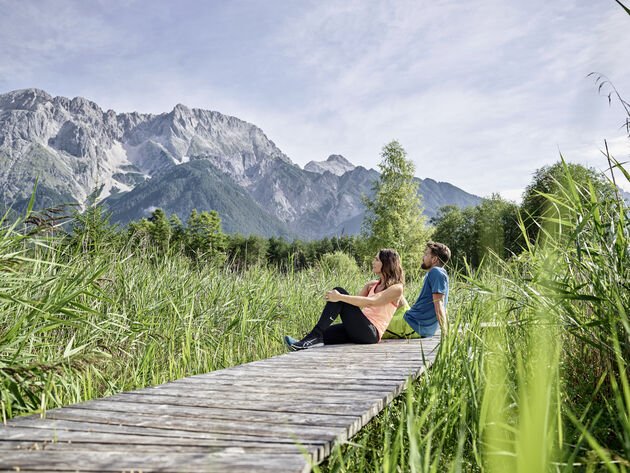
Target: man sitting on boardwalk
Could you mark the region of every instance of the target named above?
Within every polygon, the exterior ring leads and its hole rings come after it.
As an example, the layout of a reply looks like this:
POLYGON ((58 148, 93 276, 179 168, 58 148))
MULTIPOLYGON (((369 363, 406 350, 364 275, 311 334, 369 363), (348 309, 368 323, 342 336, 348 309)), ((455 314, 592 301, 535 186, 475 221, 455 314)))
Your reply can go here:
POLYGON ((434 242, 428 242, 426 251, 423 257, 421 268, 428 271, 418 298, 412 307, 405 313, 404 318, 410 327, 423 337, 433 336, 440 326, 442 336, 448 331, 448 323, 446 311, 449 289, 449 278, 443 267, 448 261, 451 255, 450 249, 445 244, 434 242))

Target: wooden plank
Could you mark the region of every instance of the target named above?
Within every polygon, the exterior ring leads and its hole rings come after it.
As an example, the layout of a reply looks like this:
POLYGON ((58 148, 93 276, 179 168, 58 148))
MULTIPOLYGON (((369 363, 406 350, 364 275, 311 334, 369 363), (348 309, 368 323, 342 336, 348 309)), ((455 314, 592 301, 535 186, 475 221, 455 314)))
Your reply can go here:
MULTIPOLYGON (((262 409, 255 407, 258 402, 280 403, 286 407, 281 412, 294 412, 293 404, 311 403, 313 405, 323 404, 328 405, 332 404, 340 406, 356 406, 358 400, 356 396, 342 396, 335 393, 335 396, 328 395, 317 398, 309 398, 305 395, 297 396, 292 393, 284 393, 284 396, 263 393, 253 398, 230 396, 229 392, 222 391, 212 396, 183 396, 176 391, 172 392, 156 391, 152 393, 121 393, 105 399, 162 404, 174 404, 184 406, 211 407, 225 409, 233 409, 222 404, 223 401, 236 401, 241 404, 235 409, 243 409, 256 411, 262 409)), ((366 403, 373 399, 375 400, 382 399, 386 394, 380 394, 360 398, 366 403)))
MULTIPOLYGON (((245 366, 240 369, 205 378, 194 378, 186 379, 187 382, 196 382, 200 380, 231 379, 237 379, 244 376, 256 376, 256 378, 270 378, 275 379, 296 376, 303 376, 307 373, 312 382, 317 382, 321 377, 330 380, 336 379, 357 380, 372 383, 375 381, 398 380, 416 372, 420 368, 412 366, 394 367, 387 369, 379 366, 374 368, 366 367, 362 369, 341 367, 287 366, 268 365, 264 366, 256 365, 258 366, 245 366)), ((174 381, 177 382, 184 380, 174 381)))
MULTIPOLYGON (((19 427, 4 430, 1 442, 25 442, 68 443, 72 444, 93 443, 108 444, 115 447, 128 445, 143 446, 157 445, 163 448, 174 446, 181 447, 196 447, 213 448, 219 450, 240 447, 235 441, 220 444, 213 439, 188 438, 171 437, 167 439, 160 436, 129 434, 117 432, 72 431, 61 429, 51 429, 19 427)), ((267 449, 276 448, 281 444, 283 448, 297 446, 294 441, 281 443, 277 442, 264 443, 260 442, 247 443, 242 447, 267 449)))
POLYGON ((392 376, 396 379, 406 375, 410 371, 414 371, 420 368, 421 362, 417 362, 417 366, 396 364, 398 366, 386 367, 380 367, 376 361, 374 366, 370 366, 365 360, 362 367, 325 366, 320 363, 317 364, 285 366, 273 364, 267 365, 249 365, 206 375, 200 375, 173 381, 175 383, 185 380, 195 382, 200 380, 211 381, 216 379, 227 378, 231 379, 259 372, 262 377, 268 377, 270 367, 275 371, 283 372, 320 373, 325 373, 331 376, 343 376, 350 373, 351 378, 366 379, 368 380, 372 378, 372 374, 376 372, 380 373, 382 378, 387 379, 387 375, 392 376))
POLYGON ((328 366, 337 366, 360 365, 361 361, 365 361, 365 357, 368 356, 372 359, 378 360, 387 363, 413 361, 422 361, 423 357, 432 355, 426 351, 417 350, 419 351, 412 353, 406 351, 400 352, 372 353, 367 354, 363 353, 346 353, 342 352, 333 354, 327 349, 316 353, 294 353, 289 356, 284 355, 263 359, 240 365, 236 365, 221 371, 225 371, 247 366, 265 365, 270 363, 277 364, 296 364, 306 363, 318 360, 328 366), (299 357, 298 361, 291 357, 299 357))
POLYGON ((386 379, 392 376, 396 379, 406 375, 410 372, 414 372, 422 366, 422 362, 418 361, 411 363, 399 361, 389 364, 379 363, 377 359, 373 361, 375 366, 371 367, 364 361, 362 367, 354 366, 328 366, 316 361, 293 366, 289 365, 269 364, 243 367, 237 370, 236 369, 210 377, 201 377, 198 379, 212 379, 226 377, 242 376, 246 373, 263 373, 271 368, 280 372, 292 372, 299 371, 317 374, 324 373, 330 376, 339 376, 350 375, 350 378, 371 379, 376 372, 379 378, 386 379))
MULTIPOLYGON (((306 449, 315 461, 320 461, 329 454, 330 448, 325 441, 303 440, 297 439, 293 436, 286 436, 282 438, 236 435, 210 434, 204 431, 202 435, 189 436, 190 432, 184 432, 180 436, 175 430, 173 435, 164 437, 160 431, 156 436, 143 431, 148 429, 134 429, 108 424, 93 424, 94 428, 86 429, 80 426, 78 431, 67 422, 59 421, 48 421, 48 428, 40 424, 39 428, 21 427, 6 428, 0 437, 3 441, 34 443, 69 443, 81 450, 81 443, 91 443, 98 442, 103 445, 102 450, 106 451, 119 449, 125 446, 134 445, 140 450, 145 446, 161 445, 162 449, 172 447, 203 447, 207 449, 233 449, 238 448, 300 453, 306 449)), ((153 432, 160 429, 152 429, 153 432)))
MULTIPOLYGON (((348 345, 342 348, 328 347, 329 346, 304 351, 292 352, 268 358, 253 361, 247 364, 255 364, 269 362, 287 362, 291 360, 296 360, 300 363, 302 360, 313 359, 328 360, 335 363, 346 363, 352 361, 360 361, 361 357, 368 356, 386 361, 388 360, 411 359, 422 359, 422 355, 426 356, 437 351, 437 344, 421 346, 410 348, 405 348, 398 350, 390 350, 376 351, 372 349, 368 351, 360 351, 355 348, 348 345)), ((226 369, 243 366, 243 364, 231 367, 226 369)))
MULTIPOLYGON (((266 386, 262 393, 258 386, 239 385, 238 390, 234 390, 232 385, 228 386, 223 385, 198 387, 194 390, 183 390, 178 385, 165 384, 134 391, 123 392, 116 395, 176 396, 180 398, 229 399, 246 401, 251 404, 258 401, 273 400, 289 400, 321 403, 320 398, 313 398, 313 392, 322 392, 322 390, 300 391, 284 388, 275 388, 266 386)), ((357 395, 354 391, 331 390, 325 390, 325 402, 329 404, 353 404, 356 400, 357 395)), ((372 391, 372 395, 376 396, 389 392, 384 390, 372 391)))
MULTIPOLYGON (((87 442, 82 436, 72 441, 20 441, 0 440, 0 459, 8 451, 18 451, 26 455, 31 451, 41 451, 80 452, 85 455, 89 455, 93 452, 124 452, 130 455, 151 453, 155 455, 159 455, 165 453, 165 446, 162 441, 154 444, 136 444, 132 443, 118 444, 104 443, 98 439, 89 439, 97 442, 87 442)), ((265 454, 285 454, 304 455, 304 449, 308 448, 312 462, 319 463, 325 458, 323 448, 311 445, 299 446, 295 444, 266 444, 262 442, 242 445, 234 444, 221 446, 179 445, 168 445, 167 449, 169 453, 210 453, 227 455, 232 454, 258 455, 265 454)))
POLYGON ((436 357, 439 338, 417 340, 387 340, 375 345, 336 345, 280 355, 275 357, 138 390, 48 411, 46 420, 33 416, 12 420, 9 427, 0 428, 0 470, 19 467, 21 471, 181 471, 310 471, 309 461, 320 462, 329 453, 334 441, 344 441, 353 435, 405 388, 409 380, 419 377, 436 357), (301 442, 308 453, 305 457, 295 441, 301 442))
POLYGON ((315 356, 303 357, 299 360, 279 359, 270 359, 262 361, 254 362, 214 372, 196 375, 190 378, 194 379, 198 377, 205 378, 209 378, 253 368, 260 367, 265 367, 271 365, 281 367, 310 367, 317 366, 323 369, 345 369, 352 370, 377 369, 381 366, 387 369, 395 368, 398 366, 413 366, 418 367, 424 361, 430 361, 435 355, 427 355, 423 357, 421 354, 412 357, 394 356, 374 356, 374 354, 365 354, 349 357, 345 357, 340 360, 335 357, 329 357, 315 356))
POLYGON ((203 388, 204 386, 211 387, 215 386, 219 384, 231 386, 257 386, 260 388, 286 389, 306 391, 311 391, 316 388, 320 390, 345 391, 387 391, 390 387, 398 385, 399 381, 388 381, 365 383, 349 381, 345 383, 322 380, 315 382, 311 379, 307 377, 302 377, 289 380, 280 380, 272 378, 260 378, 254 379, 240 378, 233 378, 213 380, 199 379, 193 381, 186 379, 175 381, 168 384, 180 386, 183 385, 184 388, 193 389, 203 388))
POLYGON ((212 378, 186 378, 171 382, 175 384, 211 384, 219 382, 238 384, 249 384, 254 380, 259 383, 288 387, 297 381, 314 387, 320 385, 330 385, 337 386, 346 382, 355 389, 368 390, 372 387, 378 387, 395 385, 414 373, 409 370, 405 370, 398 373, 392 373, 388 376, 376 376, 377 371, 367 371, 356 376, 352 375, 345 376, 341 373, 332 372, 325 374, 321 372, 313 374, 307 370, 299 370, 287 371, 277 370, 276 376, 269 372, 271 368, 261 370, 252 370, 245 372, 226 374, 212 378))
POLYGON ((162 443, 148 444, 136 444, 132 443, 122 444, 115 444, 103 442, 95 437, 94 442, 77 440, 69 441, 59 441, 42 440, 38 441, 10 440, 0 440, 0 457, 7 451, 19 451, 23 452, 44 450, 49 451, 68 451, 81 452, 102 451, 114 451, 134 453, 150 452, 161 453, 167 448, 169 452, 178 453, 234 453, 242 451, 247 454, 270 453, 284 453, 299 454, 303 453, 298 445, 284 444, 258 444, 254 446, 246 445, 211 446, 189 445, 171 445, 167 447, 162 443))
POLYGON ((243 366, 242 368, 230 370, 215 376, 202 378, 203 379, 210 379, 233 375, 241 375, 248 372, 261 372, 270 368, 281 371, 297 371, 318 373, 339 374, 337 375, 349 374, 353 377, 361 378, 366 375, 376 372, 386 375, 395 374, 397 378, 406 371, 413 371, 418 369, 422 364, 422 360, 410 362, 408 360, 383 363, 378 360, 373 360, 375 367, 368 367, 364 360, 361 367, 358 363, 349 364, 342 366, 331 366, 326 363, 322 363, 316 360, 310 361, 298 365, 285 363, 268 363, 243 366))
MULTIPOLYGON (((0 440, 0 458, 4 451, 36 451, 40 450, 53 451, 71 451, 80 452, 103 451, 116 451, 133 453, 140 452, 152 452, 159 453, 164 452, 165 448, 163 441, 152 444, 136 444, 132 443, 118 444, 106 443, 96 438, 94 442, 87 442, 80 439, 71 441, 40 441, 0 440)), ((249 446, 250 445, 241 446, 234 444, 229 446, 171 445, 167 447, 169 452, 178 453, 235 453, 235 451, 242 451, 247 454, 268 453, 285 453, 300 454, 301 450, 297 445, 283 444, 277 444, 249 446)))
POLYGON ((261 437, 275 437, 282 436, 288 438, 296 438, 300 440, 317 440, 334 438, 340 432, 338 428, 326 426, 275 425, 267 424, 263 425, 259 423, 254 424, 234 419, 229 422, 211 419, 198 419, 187 417, 178 417, 166 415, 159 415, 140 413, 129 414, 124 412, 81 409, 70 407, 49 412, 51 419, 74 420, 88 422, 103 422, 122 425, 144 425, 154 427, 162 425, 182 430, 199 430, 205 432, 232 434, 240 434, 261 437))
POLYGON ((402 343, 385 343, 374 345, 353 345, 349 344, 343 345, 331 345, 313 348, 308 350, 299 351, 280 355, 285 357, 296 355, 300 357, 327 357, 331 358, 338 357, 342 359, 349 357, 367 354, 382 355, 401 353, 408 353, 411 355, 421 353, 429 354, 437 350, 438 342, 434 341, 415 343, 407 343, 403 340, 402 343))
MULTIPOLYGON (((193 398, 216 403, 219 408, 226 399, 228 403, 223 406, 232 408, 269 409, 268 404, 286 406, 289 401, 291 405, 290 410, 297 412, 312 412, 316 413, 327 412, 318 408, 322 405, 328 406, 336 412, 344 414, 344 407, 360 407, 364 404, 368 405, 379 400, 386 400, 393 391, 396 395, 406 387, 406 381, 382 391, 331 391, 313 390, 278 393, 267 388, 261 393, 235 393, 231 396, 229 391, 199 390, 192 390, 182 391, 172 386, 161 386, 141 391, 122 393, 118 396, 135 395, 151 395, 174 396, 181 399, 193 398), (300 410, 302 405, 307 405, 306 410, 300 410), (307 397, 315 395, 320 397, 307 397)), ((239 385, 238 390, 243 388, 239 385)))
MULTIPOLYGON (((310 402, 294 403, 290 406, 290 412, 319 415, 336 415, 355 416, 362 412, 362 410, 367 409, 373 404, 384 401, 388 394, 382 394, 378 398, 362 399, 357 399, 356 403, 340 405, 341 404, 329 405, 324 403, 314 404, 310 402)), ((67 409, 78 410, 84 412, 90 410, 118 410, 124 413, 124 409, 118 409, 107 404, 102 404, 100 409, 98 404, 92 404, 93 401, 89 401, 91 404, 83 403, 47 411, 46 415, 49 419, 67 409)), ((287 404, 285 400, 267 401, 249 405, 252 410, 280 413, 288 411, 287 404)), ((220 399, 213 403, 210 399, 207 406, 213 406, 217 409, 228 409, 241 410, 248 405, 239 400, 220 399)))
MULTIPOLYGON (((134 398, 127 401, 116 398, 107 398, 88 402, 60 409, 48 411, 48 417, 69 408, 119 412, 160 415, 167 415, 171 417, 191 417, 199 419, 218 420, 235 420, 251 423, 273 423, 279 425, 306 425, 339 427, 351 423, 356 419, 357 415, 341 414, 335 411, 328 414, 301 413, 291 411, 291 406, 282 401, 281 410, 273 411, 268 411, 257 409, 229 409, 218 407, 216 402, 177 403, 176 397, 169 403, 160 402, 140 401, 134 398)), ((146 395, 141 397, 146 399, 146 395)))
MULTIPOLYGON (((260 437, 248 435, 213 433, 200 430, 179 430, 166 427, 162 428, 144 426, 115 424, 104 422, 89 422, 47 419, 30 419, 30 421, 17 425, 10 424, 6 427, 0 428, 2 439, 15 440, 49 441, 61 432, 72 432, 80 434, 79 438, 85 438, 84 433, 101 433, 161 438, 162 444, 170 445, 173 438, 180 439, 189 439, 193 443, 202 445, 224 447, 249 446, 292 446, 296 444, 294 436, 260 437)), ((310 448, 323 446, 322 442, 307 440, 299 443, 310 448)))
POLYGON ((284 472, 308 471, 303 454, 266 454, 248 455, 241 453, 236 454, 190 453, 166 453, 161 455, 143 454, 130 455, 126 452, 97 452, 87 455, 83 452, 35 451, 29 451, 27 456, 20 452, 4 452, 0 462, 0 469, 19 471, 23 469, 30 469, 34 471, 55 471, 59 470, 74 471, 150 471, 173 472, 223 472, 227 466, 231 472, 257 471, 284 472))
MULTIPOLYGON (((247 409, 236 410, 230 409, 210 409, 201 416, 188 410, 178 412, 174 406, 139 403, 131 407, 126 403, 111 402, 86 409, 91 413, 98 411, 117 413, 131 412, 135 414, 168 416, 169 419, 194 417, 198 419, 219 420, 230 421, 231 425, 243 422, 253 423, 257 426, 267 429, 266 425, 280 425, 292 428, 311 426, 348 428, 353 434, 389 401, 385 399, 379 399, 368 407, 352 408, 352 415, 343 415, 336 411, 325 415, 312 414, 312 408, 308 413, 290 412, 291 407, 281 404, 278 410, 274 411, 251 410, 247 409)), ((49 411, 48 417, 52 419, 65 419, 70 408, 64 409, 49 411)), ((112 423, 119 417, 111 415, 101 414, 112 423)), ((74 413, 72 418, 78 418, 74 413)))
MULTIPOLYGON (((176 414, 171 407, 182 408, 198 408, 213 412, 212 416, 218 415, 222 418, 227 418, 231 415, 240 415, 251 416, 253 422, 257 418, 263 419, 267 417, 276 417, 288 414, 301 414, 292 409, 296 399, 290 397, 281 399, 266 398, 266 402, 278 402, 282 405, 283 409, 271 412, 258 408, 252 403, 243 403, 237 408, 230 408, 225 406, 224 401, 228 401, 230 397, 216 398, 188 398, 180 396, 159 396, 144 394, 124 393, 101 400, 119 404, 129 402, 143 404, 151 406, 163 406, 170 413, 176 414)), ((291 416, 294 423, 302 423, 301 417, 305 417, 319 425, 324 424, 328 421, 332 421, 336 424, 350 420, 355 414, 345 414, 334 410, 330 415, 315 414, 291 416)), ((353 406, 357 404, 349 401, 343 405, 353 406)), ((320 403, 326 404, 326 399, 319 399, 320 403)), ((364 399, 365 405, 372 400, 364 399)), ((74 405, 79 408, 82 405, 74 405)))

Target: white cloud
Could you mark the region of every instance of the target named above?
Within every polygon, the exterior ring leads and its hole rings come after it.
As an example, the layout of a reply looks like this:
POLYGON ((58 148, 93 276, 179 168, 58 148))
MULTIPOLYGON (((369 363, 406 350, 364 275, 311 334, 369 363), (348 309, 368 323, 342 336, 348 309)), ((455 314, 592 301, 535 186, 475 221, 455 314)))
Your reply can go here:
POLYGON ((604 72, 621 88, 630 82, 630 62, 623 60, 630 49, 629 20, 620 8, 603 1, 570 0, 521 2, 500 0, 372 1, 363 0, 272 3, 220 4, 205 6, 184 0, 175 8, 167 2, 140 2, 86 3, 77 1, 28 3, 0 0, 0 9, 10 12, 0 18, 0 86, 45 88, 49 93, 69 96, 82 95, 116 111, 164 112, 179 103, 234 115, 258 125, 291 158, 302 165, 311 160, 321 160, 334 153, 342 154, 356 164, 375 167, 383 144, 398 138, 416 164, 420 176, 447 181, 483 196, 498 190, 507 196, 527 186, 535 169, 558 160, 560 151, 569 161, 600 163, 597 149, 607 136, 616 144, 624 114, 617 104, 609 108, 605 98, 597 95, 595 83, 585 75, 592 71, 604 72))
POLYGON ((618 37, 626 19, 616 11, 605 14, 601 23, 597 16, 574 19, 575 11, 590 14, 598 11, 570 1, 548 4, 540 2, 527 6, 487 0, 468 7, 458 2, 436 2, 432 4, 397 2, 378 9, 373 3, 357 2, 341 5, 323 2, 300 18, 291 18, 287 28, 278 32, 276 43, 316 80, 318 95, 306 108, 286 114, 273 114, 263 119, 264 128, 291 157, 301 162, 325 157, 325 150, 343 154, 356 163, 375 166, 382 144, 397 137, 417 164, 419 174, 449 181, 484 196, 495 190, 508 192, 525 187, 535 169, 559 160, 559 151, 614 132, 612 115, 608 112, 591 79, 585 79, 589 71, 616 67, 622 76, 630 71, 619 52, 630 47, 630 40, 618 37))
MULTIPOLYGON (((596 142, 595 141, 586 143, 574 148, 569 149, 562 155, 569 161, 582 164, 595 169, 603 173, 611 180, 611 175, 607 157, 605 151, 607 142, 609 155, 622 164, 630 162, 630 140, 626 134, 622 134, 613 138, 596 142)), ((614 170, 615 180, 616 184, 626 191, 630 193, 630 183, 619 170, 614 170)), ((630 171, 630 164, 625 164, 624 168, 630 171)))
POLYGON ((525 188, 517 188, 515 189, 506 189, 500 192, 500 195, 503 199, 512 201, 518 204, 522 202, 523 193, 525 188))

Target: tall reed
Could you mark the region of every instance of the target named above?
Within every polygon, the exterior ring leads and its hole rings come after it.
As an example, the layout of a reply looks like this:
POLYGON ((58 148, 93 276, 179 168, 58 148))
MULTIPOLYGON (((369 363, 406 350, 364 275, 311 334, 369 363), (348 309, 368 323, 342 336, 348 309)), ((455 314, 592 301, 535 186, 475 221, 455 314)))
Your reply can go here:
MULTIPOLYGON (((626 471, 630 466, 630 390, 628 381, 630 282, 630 211, 621 201, 599 201, 592 188, 578 186, 567 171, 567 185, 545 197, 550 205, 538 239, 509 261, 489 257, 480 269, 465 276, 454 275, 448 312, 454 330, 442 341, 433 368, 347 445, 339 445, 321 471, 556 471, 593 470, 626 471)), ((107 244, 77 250, 46 234, 32 234, 19 224, 0 228, 0 399, 7 418, 267 357, 283 352, 281 335, 306 333, 320 314, 322 290, 339 285, 355 292, 369 275, 350 268, 340 272, 328 266, 296 272, 281 272, 259 265, 239 272, 212 261, 192 262, 173 253, 158 257, 149 251, 118 250, 107 244)), ((616 172, 630 181, 630 174, 611 158, 616 172)), ((406 290, 412 300, 420 289, 414 282, 406 290)))
POLYGON ((132 252, 105 244, 78 250, 53 236, 24 234, 19 225, 4 228, 0 234, 0 366, 0 396, 7 416, 11 417, 154 384, 272 356, 284 352, 282 334, 300 336, 309 331, 321 312, 324 290, 341 285, 354 292, 369 275, 352 269, 343 273, 323 266, 297 272, 276 271, 273 267, 255 266, 243 271, 234 271, 217 260, 194 262, 175 253, 157 257, 148 250, 132 252))
MULTIPOLYGON (((470 276, 456 276, 448 313, 453 321, 453 332, 443 339, 431 370, 408 391, 406 400, 397 400, 347 445, 338 447, 322 471, 407 471, 418 472, 451 471, 527 472, 552 471, 627 471, 630 467, 630 391, 628 381, 630 334, 627 311, 630 306, 630 240, 629 209, 621 200, 599 201, 591 185, 583 188, 574 182, 567 167, 567 184, 553 194, 543 195, 549 204, 538 241, 529 243, 522 253, 506 262, 495 256, 470 276)), ((630 181, 630 174, 611 157, 615 170, 630 181)))

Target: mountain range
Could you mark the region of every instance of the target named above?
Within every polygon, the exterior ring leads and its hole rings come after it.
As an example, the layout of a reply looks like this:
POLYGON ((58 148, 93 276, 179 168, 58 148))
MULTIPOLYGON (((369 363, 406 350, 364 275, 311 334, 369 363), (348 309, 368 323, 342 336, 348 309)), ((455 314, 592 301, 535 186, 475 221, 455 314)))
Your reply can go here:
MULTIPOLYGON (((380 175, 374 170, 354 165, 343 156, 333 154, 324 161, 311 161, 302 169, 287 156, 257 127, 240 119, 212 111, 176 105, 171 112, 161 114, 117 113, 112 110, 103 111, 97 104, 84 98, 53 97, 40 89, 22 89, 0 95, 0 201, 4 207, 24 208, 38 179, 36 203, 40 209, 66 202, 83 204, 95 188, 112 214, 112 221, 123 223, 149 216, 155 208, 161 208, 169 215, 175 213, 184 222, 192 210, 217 210, 222 219, 224 232, 309 239, 342 234, 356 234, 360 229, 364 211, 361 196, 372 192, 372 184, 380 175)), ((424 211, 428 217, 435 216, 438 208, 446 204, 476 205, 481 199, 448 183, 418 178, 419 192, 423 197, 424 211)))

